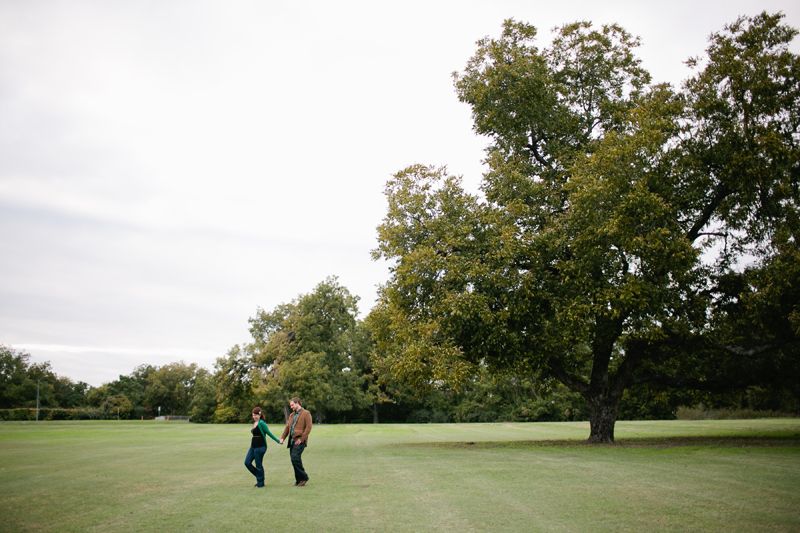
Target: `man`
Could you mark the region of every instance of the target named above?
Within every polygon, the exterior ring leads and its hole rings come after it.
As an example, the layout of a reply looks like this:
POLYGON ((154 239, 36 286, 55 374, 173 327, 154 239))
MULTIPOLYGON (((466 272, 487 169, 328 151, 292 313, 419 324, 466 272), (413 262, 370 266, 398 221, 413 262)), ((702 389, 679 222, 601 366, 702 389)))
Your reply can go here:
POLYGON ((288 446, 290 450, 291 461, 294 468, 296 482, 293 486, 303 486, 308 482, 309 478, 303 467, 301 456, 307 445, 308 437, 312 427, 312 418, 309 412, 302 408, 299 398, 295 397, 290 400, 290 407, 295 415, 290 416, 279 443, 282 444, 287 437, 289 438, 288 446))

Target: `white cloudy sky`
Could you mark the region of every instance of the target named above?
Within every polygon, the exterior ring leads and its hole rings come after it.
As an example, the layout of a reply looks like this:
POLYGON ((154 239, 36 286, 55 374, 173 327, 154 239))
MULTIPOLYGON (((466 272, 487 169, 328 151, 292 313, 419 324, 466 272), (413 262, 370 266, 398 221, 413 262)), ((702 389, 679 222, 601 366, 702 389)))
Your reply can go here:
POLYGON ((383 186, 391 174, 412 163, 445 164, 472 188, 480 178, 484 141, 472 134, 469 108, 456 99, 450 73, 463 68, 480 37, 498 34, 505 17, 536 24, 545 43, 552 27, 581 19, 601 23, 617 22, 643 39, 640 55, 656 81, 680 82, 688 73, 681 61, 705 50, 707 36, 742 14, 783 10, 789 24, 800 28, 800 4, 788 1, 529 1, 409 0, 403 2, 287 0, 219 1, 55 1, 1 0, 0 5, 0 342, 30 352, 34 361, 50 361, 57 373, 98 386, 144 363, 195 362, 208 368, 234 344, 248 341, 247 320, 259 306, 270 309, 310 290, 331 274, 361 299, 362 316, 372 307, 377 285, 387 278, 387 266, 369 259, 384 211, 383 186))

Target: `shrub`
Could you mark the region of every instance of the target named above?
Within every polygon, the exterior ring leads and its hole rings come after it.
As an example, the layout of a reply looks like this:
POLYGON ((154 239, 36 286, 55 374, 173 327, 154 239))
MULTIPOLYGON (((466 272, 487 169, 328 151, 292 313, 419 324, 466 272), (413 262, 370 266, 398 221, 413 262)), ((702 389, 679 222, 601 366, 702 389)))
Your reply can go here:
POLYGON ((42 415, 44 414, 44 420, 68 420, 73 410, 69 409, 51 408, 53 409, 47 409, 45 413, 40 413, 40 419, 42 419, 42 415))
POLYGON ((213 421, 216 423, 237 423, 240 421, 241 415, 240 411, 232 407, 224 407, 216 410, 215 409, 213 421))
MULTIPOLYGON (((0 419, 7 421, 13 421, 36 420, 36 409, 20 408, 17 409, 4 409, 0 410, 0 419)), ((41 409, 40 414, 41 416, 41 409)))
POLYGON ((448 416, 444 411, 429 409, 419 409, 411 412, 408 418, 408 423, 445 423, 449 422, 448 416))
POLYGON ((92 419, 96 420, 105 418, 105 413, 103 409, 99 407, 85 407, 83 408, 75 409, 72 414, 72 420, 85 420, 92 419))
POLYGON ((775 418, 796 417, 796 414, 769 410, 755 410, 747 408, 736 408, 706 409, 702 403, 695 407, 688 407, 682 406, 677 408, 676 415, 677 419, 682 420, 715 420, 769 418, 775 418))

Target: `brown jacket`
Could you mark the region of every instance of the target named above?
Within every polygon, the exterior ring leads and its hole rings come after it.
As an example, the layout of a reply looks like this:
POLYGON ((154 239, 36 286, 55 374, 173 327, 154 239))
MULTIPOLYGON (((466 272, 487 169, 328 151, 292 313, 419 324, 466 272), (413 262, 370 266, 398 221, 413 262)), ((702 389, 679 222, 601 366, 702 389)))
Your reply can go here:
MULTIPOLYGON (((294 429, 294 440, 299 439, 308 446, 308 436, 312 428, 312 418, 308 410, 302 409, 299 414, 294 429)), ((286 426, 282 434, 281 439, 287 439, 290 433, 295 414, 296 413, 291 413, 286 426)))

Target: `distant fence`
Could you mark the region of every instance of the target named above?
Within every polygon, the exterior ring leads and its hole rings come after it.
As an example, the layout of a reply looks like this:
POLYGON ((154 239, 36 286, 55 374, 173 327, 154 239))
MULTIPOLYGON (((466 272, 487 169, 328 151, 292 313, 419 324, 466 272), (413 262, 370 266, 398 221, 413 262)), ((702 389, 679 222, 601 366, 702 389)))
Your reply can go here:
POLYGON ((163 416, 155 417, 155 420, 160 421, 186 421, 188 422, 190 418, 189 416, 171 415, 165 415, 167 416, 163 416))

